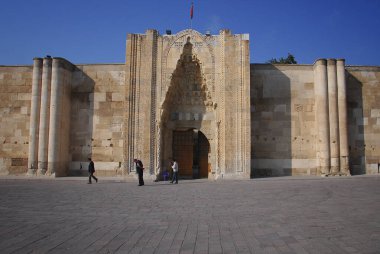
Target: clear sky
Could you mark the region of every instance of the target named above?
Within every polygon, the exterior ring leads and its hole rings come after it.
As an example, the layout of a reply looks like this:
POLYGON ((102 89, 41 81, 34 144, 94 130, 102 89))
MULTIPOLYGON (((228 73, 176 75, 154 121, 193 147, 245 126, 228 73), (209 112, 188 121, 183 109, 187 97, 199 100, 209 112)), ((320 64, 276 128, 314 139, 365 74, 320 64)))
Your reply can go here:
MULTIPOLYGON (((17 65, 32 64, 33 57, 42 57, 49 55, 56 57, 63 57, 76 64, 85 63, 125 63, 126 33, 145 33, 146 29, 157 29, 161 35, 168 29, 175 33, 190 27, 190 12, 191 0, 7 0, 1 2, 0 15, 0 65, 17 65)), ((194 9, 193 28, 202 33, 209 31, 213 34, 218 34, 220 29, 230 29, 235 34, 250 33, 250 43, 251 63, 263 63, 272 58, 286 57, 288 53, 292 53, 300 64, 312 64, 317 58, 345 58, 348 65, 380 65, 380 0, 210 0, 194 0, 194 9)))

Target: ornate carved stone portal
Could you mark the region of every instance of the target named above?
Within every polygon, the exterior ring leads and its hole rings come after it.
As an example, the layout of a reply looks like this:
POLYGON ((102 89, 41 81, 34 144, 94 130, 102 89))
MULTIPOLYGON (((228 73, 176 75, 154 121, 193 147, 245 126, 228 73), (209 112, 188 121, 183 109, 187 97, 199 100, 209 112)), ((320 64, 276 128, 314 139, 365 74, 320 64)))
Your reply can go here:
MULTIPOLYGON (((208 171, 209 165, 208 160, 210 149, 199 149, 198 132, 196 130, 200 128, 202 119, 206 112, 213 112, 213 103, 211 99, 211 94, 206 85, 206 80, 201 70, 201 63, 193 53, 193 45, 190 41, 191 37, 188 37, 179 60, 171 78, 171 83, 165 98, 162 108, 164 112, 160 121, 165 124, 166 136, 172 136, 173 141, 172 146, 173 150, 172 154, 167 153, 166 159, 175 158, 181 166, 181 176, 197 178, 200 177, 208 177, 208 171), (200 158, 206 158, 201 168, 200 158)), ((165 147, 172 145, 164 140, 165 147)), ((208 144, 207 138, 206 143, 208 144)))
POLYGON ((193 53, 193 46, 190 41, 190 37, 188 37, 182 53, 176 67, 172 75, 170 86, 165 96, 165 100, 163 104, 163 109, 165 113, 161 121, 168 122, 166 121, 189 120, 200 121, 205 112, 211 112, 213 109, 213 102, 211 99, 211 93, 208 89, 206 83, 206 79, 201 71, 201 63, 193 53))
POLYGON ((194 30, 185 30, 175 35, 159 35, 155 30, 148 30, 144 35, 129 34, 127 42, 126 71, 126 93, 124 142, 125 174, 130 172, 132 158, 138 157, 145 161, 151 175, 159 174, 170 169, 170 162, 174 157, 179 161, 181 176, 190 178, 207 177, 211 178, 224 177, 250 177, 250 121, 249 58, 248 35, 233 35, 227 30, 221 31, 219 35, 203 35, 194 30))

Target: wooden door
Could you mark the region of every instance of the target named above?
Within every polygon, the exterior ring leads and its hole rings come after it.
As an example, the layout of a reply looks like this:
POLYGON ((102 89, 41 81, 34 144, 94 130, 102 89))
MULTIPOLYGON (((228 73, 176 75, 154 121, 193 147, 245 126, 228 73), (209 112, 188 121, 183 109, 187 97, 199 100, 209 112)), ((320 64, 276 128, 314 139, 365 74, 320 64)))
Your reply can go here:
POLYGON ((193 169, 192 171, 193 163, 193 130, 187 131, 173 131, 173 157, 177 160, 179 167, 179 177, 192 178, 193 176, 193 169))

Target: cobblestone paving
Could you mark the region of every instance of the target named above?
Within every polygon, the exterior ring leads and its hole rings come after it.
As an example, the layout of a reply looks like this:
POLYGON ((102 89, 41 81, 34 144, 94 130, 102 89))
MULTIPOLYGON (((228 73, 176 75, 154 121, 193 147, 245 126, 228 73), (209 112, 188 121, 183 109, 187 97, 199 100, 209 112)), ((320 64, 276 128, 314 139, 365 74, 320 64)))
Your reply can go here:
POLYGON ((162 182, 155 183, 145 179, 146 186, 138 187, 136 181, 122 181, 100 178, 99 183, 86 184, 86 178, 69 178, 48 180, 19 178, 15 179, 0 178, 0 253, 7 253, 319 253, 380 253, 380 176, 356 176, 354 177, 316 178, 271 178, 265 179, 212 181, 204 180, 194 180, 180 181, 178 185, 162 182))

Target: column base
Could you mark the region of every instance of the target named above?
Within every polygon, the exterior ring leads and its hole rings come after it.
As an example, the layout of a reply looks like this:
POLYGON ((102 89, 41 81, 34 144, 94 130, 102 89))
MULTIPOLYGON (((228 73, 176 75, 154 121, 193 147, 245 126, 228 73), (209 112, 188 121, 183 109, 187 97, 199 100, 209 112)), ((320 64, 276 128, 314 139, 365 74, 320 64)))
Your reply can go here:
POLYGON ((323 174, 321 174, 321 177, 330 177, 328 176, 332 177, 347 176, 351 176, 351 174, 347 173, 342 173, 341 172, 337 173, 323 174))
POLYGON ((334 172, 330 173, 330 176, 339 176, 342 174, 339 172, 334 172))
POLYGON ((27 176, 34 176, 36 173, 36 169, 29 168, 27 172, 27 176))
POLYGON ((45 169, 38 169, 37 171, 37 175, 45 175, 47 170, 45 169))
POLYGON ((51 176, 55 173, 53 171, 48 169, 45 173, 45 175, 50 176, 51 176))

